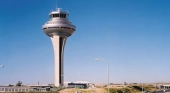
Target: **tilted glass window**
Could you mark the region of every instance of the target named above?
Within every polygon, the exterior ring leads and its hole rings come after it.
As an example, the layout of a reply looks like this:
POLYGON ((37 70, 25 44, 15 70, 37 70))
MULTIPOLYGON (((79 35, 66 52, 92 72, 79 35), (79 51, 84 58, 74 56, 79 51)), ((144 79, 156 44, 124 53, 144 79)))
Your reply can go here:
POLYGON ((51 13, 50 18, 60 17, 61 18, 66 18, 66 14, 52 14, 51 13))
POLYGON ((66 18, 66 14, 60 14, 60 18, 66 18))
POLYGON ((59 17, 59 14, 53 14, 53 17, 59 17))

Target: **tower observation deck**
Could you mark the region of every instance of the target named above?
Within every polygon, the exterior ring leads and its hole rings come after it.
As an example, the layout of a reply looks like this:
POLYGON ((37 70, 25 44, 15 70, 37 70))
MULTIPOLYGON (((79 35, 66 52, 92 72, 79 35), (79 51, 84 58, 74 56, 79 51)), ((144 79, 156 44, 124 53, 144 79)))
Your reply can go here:
POLYGON ((64 53, 64 48, 67 38, 68 37, 72 35, 76 29, 76 27, 70 22, 69 22, 68 18, 69 14, 66 12, 62 11, 61 7, 56 9, 58 10, 50 12, 49 15, 50 16, 50 20, 45 23, 42 27, 43 30, 46 35, 50 37, 53 45, 54 53, 54 82, 55 86, 63 86, 64 78, 64 73, 63 69, 64 65, 63 61, 64 53))

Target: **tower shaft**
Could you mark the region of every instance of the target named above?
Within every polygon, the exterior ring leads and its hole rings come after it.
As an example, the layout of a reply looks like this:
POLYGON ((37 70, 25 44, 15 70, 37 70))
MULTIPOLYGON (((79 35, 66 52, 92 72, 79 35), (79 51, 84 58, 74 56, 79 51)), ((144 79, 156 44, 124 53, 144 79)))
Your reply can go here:
POLYGON ((63 61, 64 53, 64 49, 67 37, 60 37, 59 35, 55 35, 51 37, 52 42, 54 51, 54 70, 55 68, 54 75, 54 82, 55 86, 63 86, 64 76, 63 63, 64 65, 63 61))

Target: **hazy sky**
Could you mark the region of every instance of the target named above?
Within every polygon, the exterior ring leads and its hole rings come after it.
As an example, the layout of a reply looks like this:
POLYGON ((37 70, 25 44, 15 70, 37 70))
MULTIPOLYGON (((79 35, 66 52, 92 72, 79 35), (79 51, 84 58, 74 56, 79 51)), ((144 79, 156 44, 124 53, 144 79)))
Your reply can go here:
POLYGON ((133 82, 143 82, 147 83, 154 82, 170 82, 170 73, 169 75, 170 67, 170 11, 169 0, 1 0, 0 3, 0 63, 6 67, 0 69, 0 85, 15 84, 19 81, 21 81, 25 84, 36 84, 38 81, 41 84, 54 83, 54 60, 52 44, 50 38, 43 33, 42 29, 42 25, 50 19, 48 15, 52 9, 56 10, 56 5, 64 10, 69 12, 69 19, 76 27, 76 31, 72 36, 68 38, 65 49, 64 64, 64 71, 65 81, 73 81, 77 80, 82 81, 88 81, 94 83, 107 83, 107 66, 106 61, 95 61, 95 57, 106 59, 110 66, 110 83, 121 83, 125 81, 128 83, 133 82), (77 75, 77 73, 82 73, 82 75, 77 75), (136 74, 135 70, 139 70, 136 74))

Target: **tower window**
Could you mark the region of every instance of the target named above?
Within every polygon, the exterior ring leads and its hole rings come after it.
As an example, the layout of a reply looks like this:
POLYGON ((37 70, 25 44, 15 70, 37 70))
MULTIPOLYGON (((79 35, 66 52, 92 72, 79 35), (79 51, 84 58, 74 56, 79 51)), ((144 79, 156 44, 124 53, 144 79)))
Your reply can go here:
POLYGON ((53 17, 59 17, 59 14, 53 14, 53 17))
POLYGON ((50 15, 50 18, 52 18, 52 15, 50 15))
POLYGON ((60 14, 60 18, 66 18, 66 14, 60 14))
POLYGON ((61 18, 66 18, 66 14, 53 14, 49 16, 51 17, 50 18, 60 17, 61 18))

